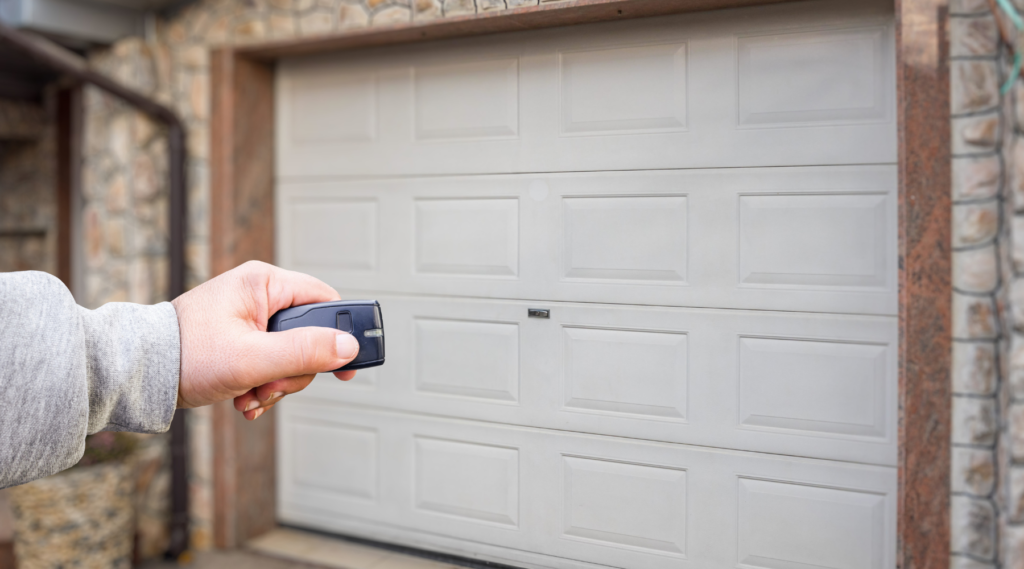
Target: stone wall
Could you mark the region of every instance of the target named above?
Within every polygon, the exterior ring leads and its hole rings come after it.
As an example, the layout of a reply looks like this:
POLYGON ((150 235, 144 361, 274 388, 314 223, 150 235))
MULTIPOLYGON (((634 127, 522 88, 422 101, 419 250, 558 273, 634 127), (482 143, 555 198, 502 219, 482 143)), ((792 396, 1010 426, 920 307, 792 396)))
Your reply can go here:
MULTIPOLYGON (((1000 567, 1024 569, 1024 82, 1018 81, 1005 96, 999 92, 1009 73, 1012 55, 1002 42, 996 20, 985 0, 962 0, 951 4, 950 20, 953 235, 953 403, 951 501, 953 567, 975 569, 1000 567)), ((1005 30, 1012 30, 1007 20, 1005 30)))

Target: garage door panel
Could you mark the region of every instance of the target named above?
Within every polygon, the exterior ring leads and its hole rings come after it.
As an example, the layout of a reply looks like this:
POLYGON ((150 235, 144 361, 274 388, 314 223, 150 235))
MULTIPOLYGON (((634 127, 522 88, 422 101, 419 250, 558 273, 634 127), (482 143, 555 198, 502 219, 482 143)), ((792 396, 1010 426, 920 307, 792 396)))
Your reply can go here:
POLYGON ((388 365, 378 369, 373 389, 340 383, 327 373, 298 398, 326 400, 512 424, 684 443, 883 464, 895 464, 896 329, 892 318, 712 310, 379 296, 388 322, 388 365), (529 318, 530 307, 549 309, 550 319, 529 318))
POLYGON ((413 317, 415 359, 414 368, 415 388, 418 392, 454 395, 491 401, 518 403, 520 376, 519 370, 520 338, 518 323, 413 317))
POLYGON ((623 549, 650 550, 682 558, 686 555, 687 486, 686 470, 607 460, 563 455, 564 483, 563 487, 564 537, 623 549))
POLYGON ((560 108, 562 135, 600 135, 660 132, 680 132, 686 130, 687 52, 686 43, 669 44, 559 52, 559 80, 562 96, 560 108))
POLYGON ((740 477, 738 481, 739 567, 754 567, 768 569, 791 569, 809 567, 852 567, 872 569, 885 567, 885 520, 886 496, 882 493, 824 487, 790 481, 768 480, 740 477))
POLYGON ((739 127, 886 122, 891 120, 892 107, 888 96, 890 87, 886 56, 888 37, 884 25, 866 28, 747 36, 738 38, 739 127))
POLYGON ((564 407, 569 410, 606 412, 639 417, 683 420, 687 419, 688 387, 688 369, 687 334, 682 332, 661 332, 563 326, 564 348, 564 407))
MULTIPOLYGON (((284 426, 309 421, 344 421, 365 430, 379 432, 391 450, 380 455, 380 499, 373 504, 358 507, 328 500, 315 504, 299 499, 309 483, 288 474, 286 461, 279 461, 283 519, 288 523, 344 526, 349 533, 376 536, 381 523, 421 543, 451 537, 507 549, 504 559, 517 559, 516 550, 528 549, 546 557, 545 566, 580 567, 573 560, 612 566, 670 568, 849 566, 875 569, 894 564, 895 477, 893 469, 656 443, 454 420, 321 403, 305 404, 287 400, 278 406, 284 426)), ((294 446, 282 448, 287 458, 294 446)))
POLYGON ((284 265, 316 275, 337 287, 411 293, 732 308, 896 314, 896 169, 890 166, 827 167, 465 177, 282 184, 278 197, 282 233, 277 254, 284 265))
POLYGON ((747 428, 774 428, 809 434, 829 434, 885 438, 888 429, 885 391, 892 375, 887 368, 893 347, 882 343, 869 343, 741 336, 739 351, 740 383, 740 426, 747 428))
POLYGON ((415 119, 414 136, 416 140, 482 140, 518 137, 519 83, 519 58, 511 58, 434 66, 426 65, 415 67, 413 80, 415 119))
POLYGON ((519 206, 517 198, 501 198, 480 197, 459 199, 415 199, 415 265, 417 273, 436 275, 460 275, 484 277, 517 277, 519 262, 519 206))
POLYGON ((780 5, 747 10, 744 18, 727 18, 717 14, 698 14, 439 42, 429 50, 394 48, 285 60, 279 68, 278 171, 282 177, 453 174, 872 163, 892 162, 896 154, 894 52, 890 8, 886 3, 814 2, 796 10, 780 5))
POLYGON ((282 521, 525 567, 577 569, 603 567, 793 569, 822 568, 872 569, 895 566, 898 342, 897 152, 894 19, 890 0, 814 0, 743 9, 604 23, 293 58, 277 65, 276 232, 277 262, 327 281, 345 298, 377 298, 387 316, 388 363, 342 383, 327 373, 279 405, 279 513, 282 521))

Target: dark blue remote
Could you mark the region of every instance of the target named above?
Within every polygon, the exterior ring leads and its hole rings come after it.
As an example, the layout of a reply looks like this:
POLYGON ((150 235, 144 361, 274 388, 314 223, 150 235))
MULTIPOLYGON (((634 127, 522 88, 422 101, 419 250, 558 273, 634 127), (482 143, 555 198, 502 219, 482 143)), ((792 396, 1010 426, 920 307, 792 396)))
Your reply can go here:
POLYGON ((357 358, 345 366, 334 371, 354 370, 383 365, 385 358, 385 347, 383 323, 380 305, 376 300, 358 300, 354 301, 338 301, 297 306, 281 310, 274 314, 268 322, 268 332, 278 332, 306 326, 319 326, 337 329, 351 333, 359 341, 360 350, 357 358))

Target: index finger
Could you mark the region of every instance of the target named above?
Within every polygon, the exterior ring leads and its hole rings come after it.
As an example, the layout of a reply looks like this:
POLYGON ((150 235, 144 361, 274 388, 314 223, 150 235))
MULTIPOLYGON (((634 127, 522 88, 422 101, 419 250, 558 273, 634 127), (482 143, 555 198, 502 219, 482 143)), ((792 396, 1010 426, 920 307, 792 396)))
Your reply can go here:
POLYGON ((272 267, 267 284, 268 306, 271 315, 282 309, 307 304, 342 300, 337 291, 319 279, 303 273, 272 267))

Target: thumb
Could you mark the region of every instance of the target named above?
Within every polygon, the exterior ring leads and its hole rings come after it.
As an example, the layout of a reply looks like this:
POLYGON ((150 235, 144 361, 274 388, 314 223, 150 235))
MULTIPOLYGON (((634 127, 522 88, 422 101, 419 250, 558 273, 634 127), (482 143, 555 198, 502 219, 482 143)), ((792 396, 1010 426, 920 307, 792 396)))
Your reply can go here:
POLYGON ((254 377, 250 385, 255 386, 277 379, 324 372, 335 370, 349 363, 359 354, 359 344, 355 337, 348 333, 324 327, 303 327, 280 332, 251 332, 253 343, 254 360, 256 373, 259 377, 254 377))

